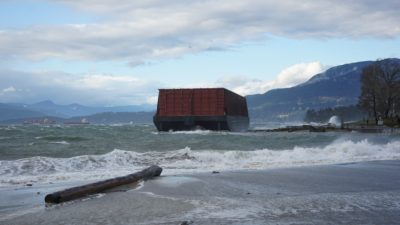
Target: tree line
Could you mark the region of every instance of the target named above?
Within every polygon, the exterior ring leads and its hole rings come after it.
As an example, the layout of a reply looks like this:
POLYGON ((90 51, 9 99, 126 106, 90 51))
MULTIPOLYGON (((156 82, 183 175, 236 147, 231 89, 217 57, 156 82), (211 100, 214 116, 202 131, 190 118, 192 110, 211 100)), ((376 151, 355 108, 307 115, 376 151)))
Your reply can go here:
POLYGON ((332 108, 328 108, 317 110, 311 109, 307 110, 304 120, 306 122, 310 122, 327 123, 331 117, 335 115, 340 117, 343 121, 357 121, 362 119, 366 116, 364 111, 362 110, 358 107, 354 105, 350 105, 352 106, 345 106, 332 108))
POLYGON ((364 68, 361 75, 361 94, 359 98, 358 106, 369 114, 370 118, 375 120, 376 125, 380 119, 385 120, 390 120, 398 122, 399 124, 400 118, 400 61, 396 60, 387 59, 383 60, 378 60, 374 63, 364 68))
POLYGON ((331 116, 336 115, 340 117, 344 121, 354 121, 369 118, 363 121, 374 121, 376 125, 380 119, 390 124, 394 125, 396 124, 400 125, 400 60, 388 59, 383 60, 378 60, 363 69, 360 79, 361 87, 361 94, 360 94, 357 106, 348 106, 322 109, 318 110, 311 109, 307 111, 304 120, 306 122, 319 122, 324 123, 328 121, 331 116))

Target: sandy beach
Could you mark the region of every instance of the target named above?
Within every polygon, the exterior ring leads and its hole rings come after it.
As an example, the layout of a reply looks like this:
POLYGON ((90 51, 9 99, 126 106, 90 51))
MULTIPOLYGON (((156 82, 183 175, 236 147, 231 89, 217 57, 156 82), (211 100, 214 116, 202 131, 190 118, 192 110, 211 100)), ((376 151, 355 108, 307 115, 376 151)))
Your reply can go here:
POLYGON ((370 162, 262 170, 246 170, 215 173, 204 173, 189 175, 164 176, 129 187, 122 187, 104 194, 100 194, 50 207, 45 207, 44 200, 45 194, 82 183, 71 183, 25 186, 18 188, 0 188, 0 224, 168 224, 207 224, 397 224, 400 218, 400 161, 374 161, 370 162))

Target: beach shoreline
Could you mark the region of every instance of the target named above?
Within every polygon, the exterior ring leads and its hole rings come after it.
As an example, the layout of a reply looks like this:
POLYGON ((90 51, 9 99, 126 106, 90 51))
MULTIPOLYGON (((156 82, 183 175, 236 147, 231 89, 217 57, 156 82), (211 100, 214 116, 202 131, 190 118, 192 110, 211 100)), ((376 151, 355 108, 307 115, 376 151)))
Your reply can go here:
POLYGON ((2 218, 0 224, 149 224, 179 224, 185 221, 194 224, 291 224, 295 223, 306 224, 393 224, 400 220, 400 159, 339 164, 256 170, 222 171, 218 173, 205 173, 164 176, 143 182, 134 188, 127 187, 105 194, 101 194, 45 208, 44 197, 48 193, 79 184, 79 183, 66 183, 5 188, 0 188, 1 198, 0 213, 2 218))

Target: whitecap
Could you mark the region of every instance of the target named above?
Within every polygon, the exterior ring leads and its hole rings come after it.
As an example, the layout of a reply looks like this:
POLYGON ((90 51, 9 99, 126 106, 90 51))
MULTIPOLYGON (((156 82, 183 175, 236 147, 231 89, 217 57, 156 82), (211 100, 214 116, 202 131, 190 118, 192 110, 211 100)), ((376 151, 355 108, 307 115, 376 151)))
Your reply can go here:
POLYGON ((335 164, 379 160, 400 160, 400 141, 394 141, 384 144, 374 144, 365 139, 360 141, 338 140, 324 147, 296 147, 284 150, 262 149, 250 151, 226 150, 192 150, 188 147, 179 150, 159 152, 154 151, 146 152, 136 152, 116 149, 106 154, 100 155, 84 155, 67 158, 34 157, 15 160, 0 160, 0 185, 22 184, 28 182, 45 183, 59 181, 94 180, 102 179, 126 175, 142 169, 151 165, 158 165, 162 167, 164 175, 174 175, 204 172, 233 170, 262 169, 316 165, 335 164))

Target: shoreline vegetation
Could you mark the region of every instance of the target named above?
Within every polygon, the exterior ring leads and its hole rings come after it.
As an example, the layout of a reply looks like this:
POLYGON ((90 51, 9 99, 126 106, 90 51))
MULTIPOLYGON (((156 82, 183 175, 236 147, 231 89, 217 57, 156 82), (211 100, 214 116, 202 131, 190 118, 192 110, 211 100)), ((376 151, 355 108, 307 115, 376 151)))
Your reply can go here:
MULTIPOLYGON (((359 95, 357 105, 345 106, 333 108, 320 109, 320 110, 311 109, 307 111, 304 120, 306 122, 320 122, 327 121, 330 117, 335 115, 339 117, 341 121, 341 130, 381 133, 386 132, 390 133, 395 132, 399 133, 400 121, 400 61, 391 59, 379 60, 363 68, 360 76, 361 94, 359 95), (358 122, 346 124, 342 121, 357 121, 362 120, 358 122)), ((329 129, 324 127, 298 127, 294 130, 302 130, 307 129, 311 131, 323 131, 329 129)), ((291 127, 288 131, 293 130, 291 127)))
POLYGON ((249 130, 249 132, 297 132, 301 131, 318 132, 351 132, 374 133, 383 133, 396 134, 400 134, 400 126, 397 124, 393 126, 380 125, 368 124, 363 121, 359 121, 361 122, 344 123, 340 126, 336 126, 331 124, 321 125, 311 125, 307 124, 295 126, 288 126, 279 128, 269 129, 257 129, 249 130))

